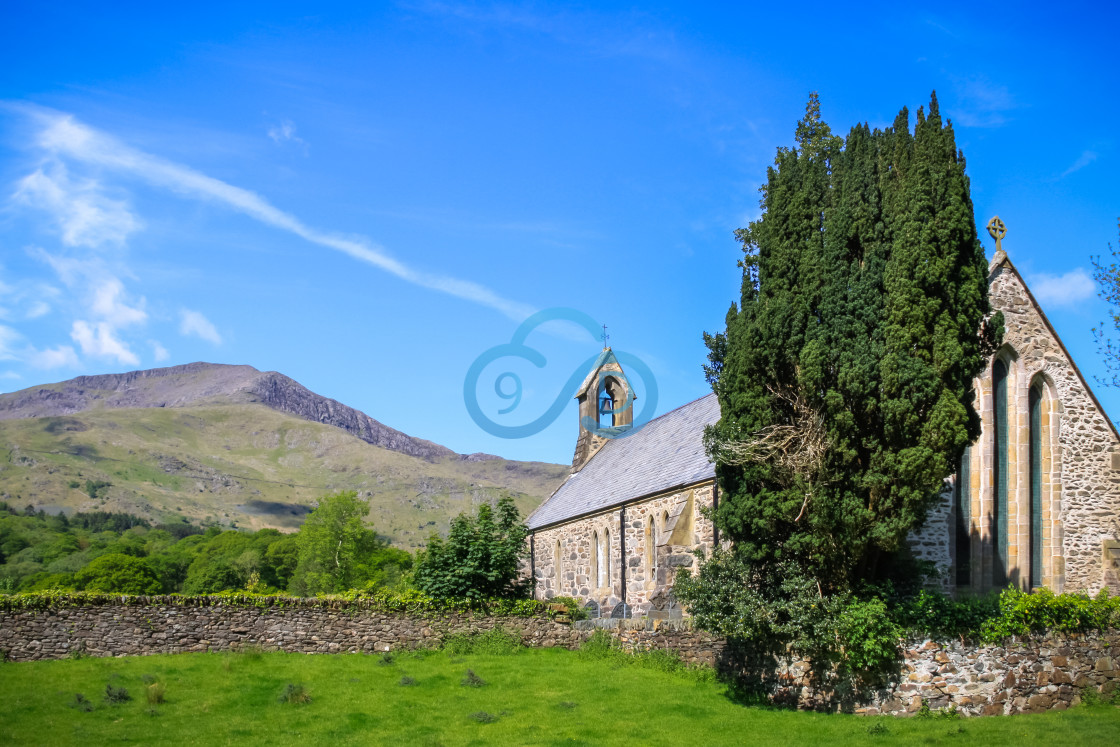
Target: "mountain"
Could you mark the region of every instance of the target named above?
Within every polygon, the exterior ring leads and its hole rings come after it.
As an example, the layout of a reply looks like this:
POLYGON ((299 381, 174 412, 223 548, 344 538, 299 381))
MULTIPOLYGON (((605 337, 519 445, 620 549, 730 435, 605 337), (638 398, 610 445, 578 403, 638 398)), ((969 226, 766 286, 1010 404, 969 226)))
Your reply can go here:
POLYGON ((278 372, 262 372, 250 366, 193 363, 179 366, 73 379, 0 395, 0 500, 49 510, 115 510, 157 518, 171 514, 253 528, 298 526, 318 495, 352 489, 370 498, 372 525, 402 547, 419 547, 432 531, 445 531, 452 516, 508 492, 527 516, 568 474, 565 465, 511 461, 487 454, 460 455, 438 444, 397 431, 355 409, 315 393, 278 372))

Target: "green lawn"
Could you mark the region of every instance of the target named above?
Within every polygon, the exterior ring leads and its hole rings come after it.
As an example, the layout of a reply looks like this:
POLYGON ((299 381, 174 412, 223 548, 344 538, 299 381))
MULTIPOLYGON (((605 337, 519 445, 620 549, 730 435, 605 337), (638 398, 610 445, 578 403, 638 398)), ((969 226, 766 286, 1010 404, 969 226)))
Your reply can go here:
POLYGON ((613 659, 590 660, 564 650, 526 650, 510 655, 396 654, 390 663, 369 655, 318 656, 276 653, 198 654, 0 664, 0 744, 97 744, 120 743, 284 744, 517 745, 615 744, 638 745, 799 744, 1110 744, 1120 736, 1120 709, 1113 706, 1080 707, 1064 713, 985 719, 896 719, 801 713, 741 706, 725 698, 723 686, 695 676, 624 665, 613 659), (304 705, 278 701, 289 683, 302 684, 312 700, 304 705), (126 689, 133 699, 114 706, 104 703, 106 685, 126 689), (152 706, 147 697, 150 681, 162 684, 166 701, 152 706), (488 684, 477 688, 460 684, 469 668, 488 684), (87 697, 91 712, 73 706, 78 692, 87 697))

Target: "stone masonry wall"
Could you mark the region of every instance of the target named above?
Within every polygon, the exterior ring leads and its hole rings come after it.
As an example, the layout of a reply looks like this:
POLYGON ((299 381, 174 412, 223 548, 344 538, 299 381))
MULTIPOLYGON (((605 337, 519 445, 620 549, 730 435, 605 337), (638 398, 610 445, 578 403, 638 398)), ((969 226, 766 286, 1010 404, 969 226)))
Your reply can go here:
MULTIPOLYGON (((1024 588, 1030 587, 1031 546, 1029 394, 1033 386, 1042 388, 1041 408, 1041 584, 1057 592, 1110 590, 1120 592, 1120 452, 1120 442, 1012 264, 1001 251, 992 263, 989 284, 992 308, 1005 314, 1004 346, 994 356, 1007 366, 1007 534, 1006 582, 1024 588)), ((976 382, 977 408, 984 428, 979 440, 970 447, 970 472, 968 484, 972 590, 984 591, 1001 585, 994 522, 995 501, 993 429, 994 425, 992 364, 991 360, 976 382)), ((909 539, 918 556, 941 565, 946 588, 952 583, 956 539, 952 495, 948 490, 930 513, 924 528, 909 539)))
POLYGON ((534 533, 534 561, 537 598, 544 600, 557 596, 570 596, 585 602, 594 601, 606 612, 622 601, 620 570, 624 562, 626 571, 626 601, 638 615, 654 609, 663 609, 668 602, 667 594, 679 569, 692 567, 696 561, 692 552, 700 547, 711 553, 714 534, 711 521, 704 516, 701 509, 712 504, 713 484, 705 484, 627 505, 624 509, 617 508, 534 533), (592 558, 593 534, 605 539, 610 534, 610 576, 607 585, 599 585, 596 559, 592 558), (620 529, 625 529, 625 559, 621 556, 620 529), (653 555, 647 554, 652 533, 653 555), (556 553, 557 542, 560 547, 558 563, 556 553))
POLYGON ((462 612, 430 616, 384 612, 348 605, 333 607, 301 604, 299 599, 284 607, 188 606, 160 603, 160 597, 152 597, 150 605, 115 604, 22 611, 0 611, 0 650, 12 661, 65 658, 75 651, 94 656, 111 656, 234 650, 245 645, 299 653, 367 653, 438 645, 445 635, 489 630, 498 627, 519 634, 526 645, 575 648, 589 635, 547 617, 496 617, 462 612))

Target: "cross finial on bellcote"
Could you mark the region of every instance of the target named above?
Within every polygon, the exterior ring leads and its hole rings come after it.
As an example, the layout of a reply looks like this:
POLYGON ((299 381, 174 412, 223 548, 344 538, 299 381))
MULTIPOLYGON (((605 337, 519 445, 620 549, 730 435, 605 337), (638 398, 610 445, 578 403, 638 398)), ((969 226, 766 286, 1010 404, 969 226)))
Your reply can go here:
POLYGON ((607 324, 602 325, 603 330, 602 337, 603 347, 605 351, 608 347, 607 342, 609 340, 609 336, 607 333, 607 324))

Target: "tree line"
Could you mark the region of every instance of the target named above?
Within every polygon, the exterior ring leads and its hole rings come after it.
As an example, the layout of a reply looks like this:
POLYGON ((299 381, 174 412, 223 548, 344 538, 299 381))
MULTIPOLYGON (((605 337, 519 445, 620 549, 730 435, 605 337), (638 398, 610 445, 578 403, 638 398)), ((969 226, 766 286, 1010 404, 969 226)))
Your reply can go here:
POLYGON ((22 511, 0 501, 0 592, 76 590, 134 594, 208 594, 234 590, 302 596, 383 589, 415 589, 437 598, 513 598, 527 596, 529 586, 519 578, 519 565, 525 554, 526 529, 512 499, 504 496, 495 506, 481 504, 473 514, 454 518, 448 538, 433 535, 427 547, 414 555, 393 545, 365 522, 370 510, 368 501, 350 491, 323 496, 297 532, 285 534, 275 529, 247 531, 196 526, 181 518, 156 524, 132 514, 103 512, 49 514, 29 506, 22 511))

